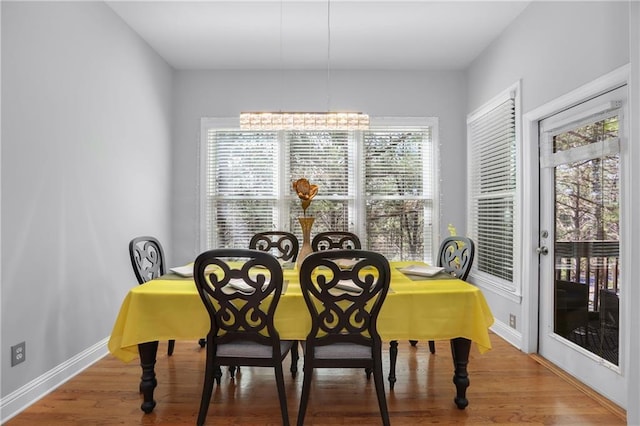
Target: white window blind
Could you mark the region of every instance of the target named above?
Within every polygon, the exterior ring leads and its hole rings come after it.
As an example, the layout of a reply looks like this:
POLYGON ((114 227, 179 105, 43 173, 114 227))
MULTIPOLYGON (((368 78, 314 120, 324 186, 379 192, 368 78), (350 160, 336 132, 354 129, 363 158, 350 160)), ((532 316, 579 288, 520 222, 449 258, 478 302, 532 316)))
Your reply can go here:
POLYGON ((259 229, 271 230, 279 224, 277 204, 278 198, 278 172, 280 168, 277 132, 249 132, 221 130, 207 132, 208 145, 207 170, 207 239, 208 247, 246 247, 251 236, 259 229))
POLYGON ((275 230, 291 231, 301 240, 301 230, 297 218, 303 215, 300 202, 292 189, 291 182, 303 177, 321 188, 306 214, 316 217, 311 234, 329 230, 350 231, 358 234, 365 248, 381 252, 391 260, 414 259, 431 261, 435 188, 432 130, 430 126, 415 128, 374 128, 368 131, 288 131, 266 132, 219 128, 203 119, 204 166, 203 221, 202 230, 205 249, 220 247, 247 247, 251 236, 257 232, 275 230))
POLYGON ((510 95, 496 106, 485 112, 469 118, 467 124, 469 143, 468 159, 469 169, 469 234, 476 244, 476 259, 473 270, 495 277, 501 285, 513 290, 514 246, 514 223, 516 188, 516 122, 515 99, 510 95))
POLYGON ((433 194, 433 170, 431 138, 430 129, 416 131, 406 130, 389 130, 369 131, 364 134, 365 169, 364 178, 364 185, 366 201, 367 235, 369 235, 369 247, 374 251, 398 253, 398 259, 411 260, 431 259, 432 224, 433 194))
MULTIPOLYGON (((356 190, 354 183, 354 171, 356 167, 354 156, 354 134, 346 131, 318 132, 307 132, 293 131, 284 133, 288 155, 286 168, 290 182, 303 177, 307 178, 312 183, 318 185, 320 189, 308 212, 316 217, 313 229, 314 233, 332 230, 354 230, 353 208, 348 207, 354 203, 356 190)), ((303 214, 298 198, 292 197, 288 213, 290 218, 290 229, 297 230, 297 218, 303 214)))

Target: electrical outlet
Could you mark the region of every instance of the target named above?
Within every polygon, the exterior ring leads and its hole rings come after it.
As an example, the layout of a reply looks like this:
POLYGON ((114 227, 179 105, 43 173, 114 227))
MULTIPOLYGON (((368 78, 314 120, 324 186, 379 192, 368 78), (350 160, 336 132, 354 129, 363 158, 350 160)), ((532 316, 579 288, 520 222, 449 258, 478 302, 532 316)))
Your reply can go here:
POLYGON ((12 367, 25 361, 26 357, 26 346, 25 341, 11 347, 11 365, 12 367))
POLYGON ((515 329, 516 327, 516 316, 514 314, 510 314, 509 317, 509 325, 510 327, 515 329))

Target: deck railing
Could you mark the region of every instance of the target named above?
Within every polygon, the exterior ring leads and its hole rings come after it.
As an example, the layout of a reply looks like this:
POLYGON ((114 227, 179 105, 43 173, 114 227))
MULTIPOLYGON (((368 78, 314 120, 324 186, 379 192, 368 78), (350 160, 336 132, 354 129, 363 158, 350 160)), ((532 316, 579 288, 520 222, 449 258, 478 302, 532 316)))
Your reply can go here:
POLYGON ((600 241, 574 241, 568 242, 560 241, 555 243, 555 254, 556 264, 555 268, 556 280, 587 284, 590 289, 589 294, 590 310, 598 310, 600 290, 604 290, 618 294, 619 290, 619 241, 602 240, 600 241))
POLYGON ((555 329, 558 333, 617 366, 619 358, 619 253, 619 241, 592 241, 564 242, 555 243, 556 306, 555 329), (578 305, 570 306, 570 302, 577 301, 578 305))

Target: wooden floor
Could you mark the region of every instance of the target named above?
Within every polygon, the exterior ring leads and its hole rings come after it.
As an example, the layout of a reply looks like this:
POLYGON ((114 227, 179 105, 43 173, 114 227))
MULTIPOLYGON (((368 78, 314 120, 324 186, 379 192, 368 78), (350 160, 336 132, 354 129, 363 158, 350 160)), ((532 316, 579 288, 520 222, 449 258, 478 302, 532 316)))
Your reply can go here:
MULTIPOLYGON (((492 335, 493 350, 481 356, 473 345, 469 367, 471 385, 467 392, 469 406, 464 410, 457 409, 453 402, 455 390, 452 380, 453 367, 448 342, 437 342, 437 355, 430 355, 425 341, 414 348, 407 342, 400 342, 396 386, 392 392, 385 383, 392 425, 449 424, 626 425, 624 411, 569 378, 565 378, 532 357, 522 353, 496 336, 492 335)), ((136 361, 126 364, 109 355, 6 423, 10 426, 35 425, 195 425, 200 399, 205 352, 195 342, 177 342, 173 357, 166 356, 166 342, 161 342, 156 368, 158 383, 155 393, 157 405, 153 413, 146 415, 140 410, 141 396, 138 392, 140 369, 136 361)), ((381 425, 373 380, 367 382, 364 372, 359 370, 316 370, 305 425, 381 425)), ((244 367, 234 383, 225 370, 222 386, 215 388, 206 424, 217 425, 279 425, 281 420, 272 369, 244 367)), ((290 423, 295 424, 302 381, 302 373, 293 379, 288 371, 289 360, 286 359, 286 377, 290 423)), ((384 354, 386 372, 388 357, 384 354)))

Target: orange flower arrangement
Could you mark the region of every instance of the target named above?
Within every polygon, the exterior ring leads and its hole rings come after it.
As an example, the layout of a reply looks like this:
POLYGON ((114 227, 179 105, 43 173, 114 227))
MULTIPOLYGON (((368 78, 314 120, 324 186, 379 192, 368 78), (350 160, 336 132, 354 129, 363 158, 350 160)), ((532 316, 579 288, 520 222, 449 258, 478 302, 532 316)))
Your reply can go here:
POLYGON ((314 184, 310 184, 306 178, 302 178, 293 182, 293 189, 297 194, 301 201, 301 205, 303 209, 303 213, 306 218, 306 210, 310 205, 312 200, 318 192, 318 186, 314 184))

